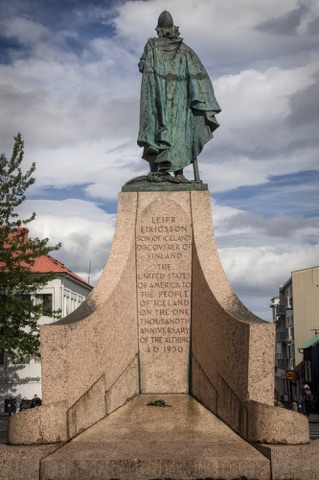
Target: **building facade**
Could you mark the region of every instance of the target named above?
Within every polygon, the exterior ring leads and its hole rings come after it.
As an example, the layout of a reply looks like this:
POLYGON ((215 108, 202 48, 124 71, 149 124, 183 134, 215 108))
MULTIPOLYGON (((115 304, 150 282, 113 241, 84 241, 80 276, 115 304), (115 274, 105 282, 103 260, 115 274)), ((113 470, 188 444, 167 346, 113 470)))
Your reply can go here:
POLYGON ((276 326, 275 383, 277 395, 281 401, 289 403, 301 401, 302 395, 302 390, 305 383, 309 383, 308 379, 307 366, 304 362, 303 351, 302 347, 319 329, 319 267, 313 267, 292 272, 290 279, 279 289, 279 296, 272 299, 270 307, 273 309, 273 320, 276 326))
MULTIPOLYGON (((75 310, 86 298, 93 288, 92 286, 71 271, 63 264, 49 255, 37 258, 32 269, 32 273, 46 273, 53 272, 55 276, 54 280, 49 281, 45 287, 31 295, 31 299, 35 302, 43 302, 48 310, 54 311, 58 310, 61 312, 59 318, 55 319, 43 316, 39 321, 39 325, 50 323, 64 317, 75 310)), ((0 413, 4 413, 5 407, 5 401, 11 397, 15 399, 17 406, 21 403, 22 399, 32 399, 35 393, 41 398, 41 367, 40 358, 36 355, 26 355, 20 358, 12 359, 6 352, 0 351, 0 413)))

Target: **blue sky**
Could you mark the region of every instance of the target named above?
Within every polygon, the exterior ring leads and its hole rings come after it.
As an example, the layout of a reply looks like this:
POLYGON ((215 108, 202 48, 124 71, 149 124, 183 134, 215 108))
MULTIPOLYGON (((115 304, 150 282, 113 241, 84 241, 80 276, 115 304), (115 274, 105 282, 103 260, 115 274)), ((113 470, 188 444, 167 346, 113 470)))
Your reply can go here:
MULTIPOLYGON (((187 0, 102 1, 53 0, 2 0, 0 10, 0 151, 10 156, 14 135, 20 130, 25 141, 25 165, 35 160, 37 181, 23 207, 24 212, 37 211, 37 217, 31 226, 31 235, 48 236, 53 243, 62 241, 64 247, 54 255, 86 280, 91 261, 91 282, 97 281, 105 264, 112 240, 116 217, 117 195, 125 181, 148 171, 136 142, 138 130, 140 75, 137 65, 147 39, 155 34, 158 15, 165 9, 171 12, 184 40, 200 57, 213 81, 216 97, 222 109, 219 128, 198 159, 202 179, 207 182, 212 196, 213 218, 218 248, 224 268, 232 286, 243 302, 256 314, 266 319, 271 319, 270 300, 294 270, 319 265, 318 191, 319 175, 319 2, 315 0, 187 0)), ((191 178, 191 168, 185 172, 191 178)))

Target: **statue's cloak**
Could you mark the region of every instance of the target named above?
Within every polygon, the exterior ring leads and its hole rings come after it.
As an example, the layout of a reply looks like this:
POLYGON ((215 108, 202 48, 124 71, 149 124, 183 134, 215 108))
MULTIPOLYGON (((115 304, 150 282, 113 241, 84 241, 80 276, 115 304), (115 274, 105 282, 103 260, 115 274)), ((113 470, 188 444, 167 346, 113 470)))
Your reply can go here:
POLYGON ((138 67, 143 74, 141 89, 140 112, 140 126, 137 144, 144 148, 143 158, 151 163, 157 164, 165 162, 170 171, 178 171, 188 165, 198 156, 206 142, 212 138, 212 133, 219 125, 215 117, 221 110, 215 98, 212 82, 200 60, 193 50, 186 45, 181 38, 171 39, 161 37, 149 39, 146 45, 138 67))

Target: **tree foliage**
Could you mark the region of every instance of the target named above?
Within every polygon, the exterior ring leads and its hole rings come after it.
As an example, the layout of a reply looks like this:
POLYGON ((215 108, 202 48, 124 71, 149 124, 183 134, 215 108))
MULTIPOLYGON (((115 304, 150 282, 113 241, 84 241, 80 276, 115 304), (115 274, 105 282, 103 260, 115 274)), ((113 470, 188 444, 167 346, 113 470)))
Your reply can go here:
POLYGON ((40 257, 60 248, 60 244, 53 246, 49 246, 49 239, 29 239, 27 225, 35 219, 36 214, 32 213, 28 218, 20 218, 19 208, 26 199, 26 191, 35 181, 34 173, 36 168, 35 162, 25 173, 22 169, 22 165, 24 154, 24 143, 19 132, 14 138, 14 144, 11 157, 9 161, 3 153, 0 157, 0 350, 8 351, 11 356, 18 356, 39 351, 39 334, 38 319, 44 314, 48 316, 55 316, 57 312, 50 312, 45 310, 45 306, 41 303, 35 304, 30 296, 46 285, 55 275, 49 274, 30 273, 36 258, 40 257))

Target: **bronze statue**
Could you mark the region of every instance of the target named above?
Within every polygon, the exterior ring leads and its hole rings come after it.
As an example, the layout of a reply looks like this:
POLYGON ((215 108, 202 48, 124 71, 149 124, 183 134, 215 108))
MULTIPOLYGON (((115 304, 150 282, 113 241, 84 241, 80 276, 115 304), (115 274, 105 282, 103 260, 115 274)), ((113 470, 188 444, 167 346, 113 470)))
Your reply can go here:
POLYGON ((212 133, 219 125, 215 117, 221 110, 215 98, 213 86, 205 69, 195 52, 184 43, 179 33, 179 27, 174 26, 172 17, 169 12, 163 11, 159 17, 156 29, 158 37, 149 39, 145 45, 144 52, 139 63, 139 69, 143 74, 141 89, 140 110, 140 128, 137 142, 139 146, 143 148, 143 158, 149 162, 151 171, 155 177, 171 177, 169 172, 174 172, 175 179, 181 182, 186 181, 182 169, 193 162, 196 181, 198 175, 196 159, 203 148, 204 144, 212 138, 212 133))

